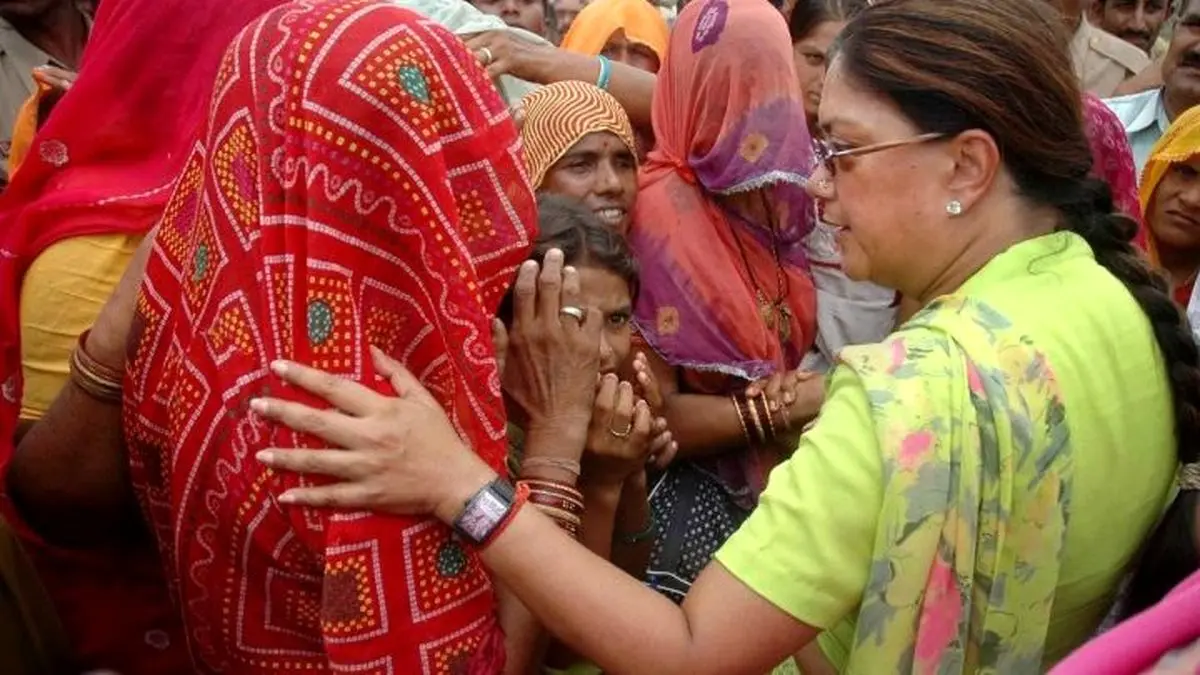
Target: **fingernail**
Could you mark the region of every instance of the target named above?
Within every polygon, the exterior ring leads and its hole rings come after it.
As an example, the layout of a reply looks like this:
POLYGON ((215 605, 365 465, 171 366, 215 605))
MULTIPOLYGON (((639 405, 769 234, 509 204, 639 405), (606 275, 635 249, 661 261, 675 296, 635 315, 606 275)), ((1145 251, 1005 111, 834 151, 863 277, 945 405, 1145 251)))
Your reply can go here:
POLYGON ((793 394, 788 393, 784 395, 784 400, 785 404, 790 405, 794 402, 795 398, 793 394))
POLYGON ((769 402, 769 407, 772 412, 776 412, 779 410, 779 406, 778 402, 772 400, 772 401, 769 402))
POLYGON ((520 270, 523 272, 535 272, 538 268, 538 264, 536 261, 528 260, 521 264, 520 270))
POLYGON ((270 450, 262 450, 255 455, 256 459, 261 463, 269 465, 275 460, 275 454, 270 450))
POLYGON ((278 502, 285 504, 291 504, 296 502, 296 497, 291 491, 287 491, 282 494, 278 497, 278 502))
POLYGON ((564 275, 565 274, 575 274, 576 272, 576 268, 572 266, 566 266, 563 270, 564 275))
POLYGON ((279 376, 285 375, 288 369, 288 365, 286 361, 280 360, 271 361, 270 368, 273 373, 279 376))
POLYGON ((269 404, 265 399, 251 399, 249 404, 251 409, 258 414, 266 414, 269 408, 269 404))
POLYGON ((563 258, 563 254, 562 250, 556 248, 552 248, 546 253, 545 258, 548 260, 552 259, 552 258, 560 260, 563 258))

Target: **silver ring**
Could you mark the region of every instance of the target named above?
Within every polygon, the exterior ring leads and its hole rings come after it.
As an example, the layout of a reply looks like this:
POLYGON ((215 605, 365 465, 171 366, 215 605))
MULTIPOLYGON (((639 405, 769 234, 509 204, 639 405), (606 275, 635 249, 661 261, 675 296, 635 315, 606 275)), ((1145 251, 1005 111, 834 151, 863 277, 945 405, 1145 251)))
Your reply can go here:
POLYGON ((479 50, 479 58, 482 64, 485 68, 491 64, 494 60, 494 56, 489 47, 484 47, 479 50))
POLYGON ((584 323, 586 314, 583 309, 575 306, 564 306, 559 310, 559 314, 572 317, 581 325, 584 323))

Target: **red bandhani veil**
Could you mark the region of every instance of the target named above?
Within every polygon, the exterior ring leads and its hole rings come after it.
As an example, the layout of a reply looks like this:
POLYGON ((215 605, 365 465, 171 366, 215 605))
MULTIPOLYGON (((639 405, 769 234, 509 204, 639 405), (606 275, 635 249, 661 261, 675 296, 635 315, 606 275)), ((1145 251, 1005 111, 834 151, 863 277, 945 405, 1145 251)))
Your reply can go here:
POLYGON ((218 76, 207 133, 188 159, 156 238, 133 329, 125 408, 134 483, 150 516, 183 612, 195 666, 203 673, 499 673, 505 658, 490 579, 475 555, 436 520, 284 508, 276 496, 306 479, 272 473, 253 460, 264 447, 319 447, 319 442, 265 422, 248 411, 249 400, 262 395, 308 400, 268 372, 272 359, 292 359, 388 391, 373 369, 368 348, 374 344, 406 364, 436 396, 470 445, 497 470, 503 466, 505 416, 490 335, 490 319, 533 241, 536 211, 515 128, 504 103, 473 56, 449 31, 394 4, 369 0, 333 0, 287 4, 252 24, 229 50, 218 76))

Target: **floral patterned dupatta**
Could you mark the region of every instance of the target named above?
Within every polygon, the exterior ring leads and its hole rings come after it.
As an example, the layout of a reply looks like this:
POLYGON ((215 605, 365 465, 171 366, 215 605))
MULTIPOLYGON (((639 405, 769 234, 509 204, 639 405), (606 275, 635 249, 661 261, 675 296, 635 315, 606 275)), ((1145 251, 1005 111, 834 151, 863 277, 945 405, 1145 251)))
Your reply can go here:
POLYGON ((846 348, 840 359, 863 379, 884 456, 884 498, 869 578, 859 611, 848 673, 864 673, 881 664, 899 664, 895 671, 920 673, 1039 672, 1061 565, 1073 474, 1070 439, 1057 382, 1043 354, 998 311, 969 297, 958 295, 936 300, 882 345, 846 348))

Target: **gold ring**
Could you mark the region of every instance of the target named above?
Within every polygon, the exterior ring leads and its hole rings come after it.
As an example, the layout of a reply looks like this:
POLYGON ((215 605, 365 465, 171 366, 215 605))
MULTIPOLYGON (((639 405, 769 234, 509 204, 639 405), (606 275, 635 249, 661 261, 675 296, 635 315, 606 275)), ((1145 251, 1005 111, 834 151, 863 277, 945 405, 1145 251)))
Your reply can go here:
POLYGON ((613 436, 617 438, 624 439, 630 437, 633 431, 634 426, 632 420, 624 431, 619 431, 609 428, 609 433, 613 436))
POLYGON ((491 64, 494 60, 494 56, 489 47, 484 47, 479 50, 479 59, 481 63, 485 68, 491 64))
POLYGON ((584 322, 586 317, 585 311, 577 306, 564 306, 559 310, 559 314, 565 316, 569 316, 576 320, 581 326, 584 322))

